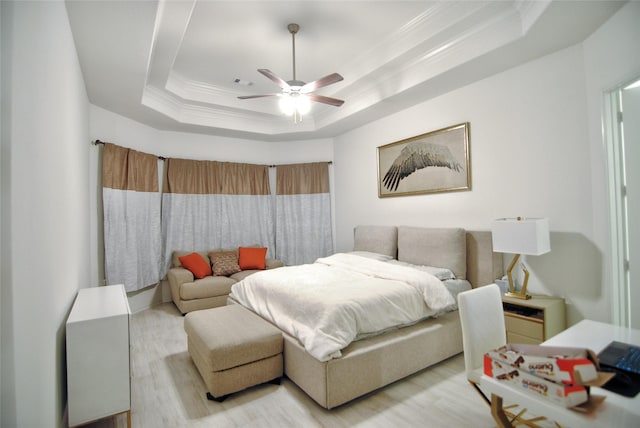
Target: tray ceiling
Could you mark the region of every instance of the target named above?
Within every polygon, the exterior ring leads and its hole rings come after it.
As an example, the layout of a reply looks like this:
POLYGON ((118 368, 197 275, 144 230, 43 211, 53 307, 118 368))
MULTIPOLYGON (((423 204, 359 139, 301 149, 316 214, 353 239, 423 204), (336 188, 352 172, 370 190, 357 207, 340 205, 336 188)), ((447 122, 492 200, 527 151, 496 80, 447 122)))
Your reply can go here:
POLYGON ((331 1, 180 1, 70 1, 66 2, 72 30, 91 103, 159 129, 194 132, 273 141, 330 137, 501 71, 584 40, 625 2, 611 1, 331 1), (277 97, 241 100, 236 96, 278 92, 279 88, 256 70, 265 67, 286 80, 292 79, 292 48, 287 26, 291 21, 301 25, 296 38, 296 72, 298 80, 309 82, 337 71, 345 80, 321 89, 316 93, 346 100, 341 108, 314 103, 310 114, 297 124, 279 112, 277 97))

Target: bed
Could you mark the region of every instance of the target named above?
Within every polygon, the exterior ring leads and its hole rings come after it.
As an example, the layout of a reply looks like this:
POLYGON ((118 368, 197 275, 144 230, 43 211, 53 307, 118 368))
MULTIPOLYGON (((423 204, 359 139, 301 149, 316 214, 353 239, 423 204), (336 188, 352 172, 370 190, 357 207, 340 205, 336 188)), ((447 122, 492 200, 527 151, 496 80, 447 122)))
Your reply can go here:
MULTIPOLYGON (((353 341, 349 338, 346 347, 338 346, 340 352, 324 347, 313 347, 304 335, 299 335, 298 329, 285 325, 279 320, 270 319, 269 311, 247 298, 247 292, 254 293, 250 285, 241 283, 231 291, 230 302, 242 304, 275 324, 281 323, 284 337, 284 373, 322 407, 331 409, 462 352, 462 339, 459 318, 455 305, 455 297, 427 315, 436 315, 425 319, 417 313, 418 321, 404 320, 402 326, 353 341)), ((502 255, 492 253, 490 232, 465 230, 460 228, 426 228, 403 226, 357 226, 354 232, 354 252, 328 257, 326 263, 351 263, 373 255, 380 255, 382 260, 393 258, 391 271, 405 273, 403 266, 431 266, 454 272, 456 289, 463 283, 472 288, 492 283, 494 279, 502 276, 502 255)), ((363 269, 377 268, 381 262, 366 261, 362 262, 363 269)), ((280 275, 291 274, 305 266, 294 269, 281 268, 280 275)), ((295 311, 299 304, 292 300, 290 310, 295 311)))

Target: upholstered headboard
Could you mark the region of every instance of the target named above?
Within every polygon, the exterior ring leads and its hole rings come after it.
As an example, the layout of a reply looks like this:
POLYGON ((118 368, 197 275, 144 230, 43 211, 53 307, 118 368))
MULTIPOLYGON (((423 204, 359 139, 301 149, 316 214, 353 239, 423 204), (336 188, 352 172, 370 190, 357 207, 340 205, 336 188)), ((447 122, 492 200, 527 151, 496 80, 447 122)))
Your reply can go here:
POLYGON ((427 228, 403 226, 398 226, 398 260, 412 264, 447 268, 451 270, 458 279, 467 279, 466 252, 465 230, 461 228, 427 228))
POLYGON ((398 234, 396 226, 380 226, 368 225, 366 226, 356 226, 354 233, 354 251, 367 251, 390 256, 396 259, 397 255, 398 234))
POLYGON ((492 241, 492 236, 490 231, 466 231, 467 278, 474 288, 494 283, 495 279, 499 279, 504 275, 503 258, 502 253, 493 252, 492 241))
POLYGON ((408 263, 448 268, 460 279, 467 279, 473 287, 481 286, 493 283, 495 279, 502 277, 503 273, 502 254, 493 252, 490 231, 466 231, 461 228, 428 228, 404 226, 365 226, 356 226, 354 237, 354 250, 374 252, 391 256, 408 263))

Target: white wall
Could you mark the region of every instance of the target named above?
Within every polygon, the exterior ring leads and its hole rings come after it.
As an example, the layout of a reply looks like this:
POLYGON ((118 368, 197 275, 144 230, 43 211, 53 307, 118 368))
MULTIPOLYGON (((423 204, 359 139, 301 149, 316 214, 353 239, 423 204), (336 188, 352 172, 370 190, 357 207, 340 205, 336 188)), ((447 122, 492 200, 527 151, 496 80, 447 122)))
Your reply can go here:
MULTIPOLYGON (((592 210, 594 214, 594 240, 599 251, 607 256, 601 277, 603 285, 602 305, 592 304, 586 311, 598 313, 604 307, 609 308, 612 294, 607 286, 612 282, 611 263, 608 257, 611 253, 607 188, 609 173, 606 160, 606 147, 612 143, 603 137, 603 102, 604 94, 618 88, 622 85, 640 77, 640 11, 640 2, 633 1, 627 4, 584 42, 584 58, 587 95, 588 131, 587 135, 591 159, 592 210)), ((601 290, 590 290, 595 296, 601 290)))
POLYGON ((640 171, 637 167, 640 163, 640 80, 635 80, 639 86, 623 90, 622 93, 624 137, 626 186, 627 218, 632 219, 628 224, 628 230, 629 288, 629 310, 630 326, 640 330, 640 224, 637 220, 640 216, 640 171))
MULTIPOLYGON (((5 269, 4 255, 8 248, 5 249, 6 241, 4 235, 4 230, 7 229, 8 223, 5 226, 5 221, 8 217, 3 210, 6 206, 3 202, 4 197, 0 196, 0 385, 3 385, 2 378, 2 334, 3 330, 2 326, 3 312, 2 296, 5 282, 8 283, 8 273, 5 269)), ((6 128, 3 126, 5 119, 3 112, 5 111, 5 104, 9 99, 3 95, 0 100, 0 195, 9 193, 4 187, 5 180, 4 173, 7 169, 3 164, 4 141, 8 138, 4 132, 6 128)), ((6 63, 4 60, 5 45, 9 42, 8 37, 4 37, 2 7, 0 4, 0 94, 4 94, 9 87, 5 88, 5 80, 3 77, 5 74, 3 68, 6 63)), ((0 423, 2 423, 2 402, 2 389, 0 386, 0 423)))
POLYGON ((362 127, 337 138, 334 149, 335 158, 337 249, 344 250, 352 247, 353 227, 359 224, 402 224, 428 226, 460 226, 470 229, 489 229, 492 218, 519 215, 549 217, 552 231, 552 251, 546 255, 525 259, 531 271, 530 291, 558 295, 568 298, 567 317, 570 325, 584 318, 606 321, 611 320, 611 284, 606 161, 601 126, 603 92, 640 75, 640 58, 637 54, 640 37, 640 3, 631 1, 583 43, 486 79, 362 127), (408 137, 466 121, 470 122, 472 191, 380 199, 377 194, 376 147, 408 137))
MULTIPOLYGON (((160 156, 181 158, 262 164, 277 164, 328 161, 333 160, 333 151, 332 140, 327 139, 287 142, 269 142, 221 137, 217 137, 201 134, 173 132, 158 130, 95 106, 90 107, 90 131, 92 140, 100 140, 160 156)), ((98 202, 91 206, 92 266, 91 276, 97 284, 101 284, 104 277, 102 247, 102 229, 100 175, 100 149, 94 146, 91 150, 90 175, 91 200, 98 202)), ((162 287, 149 287, 141 291, 128 294, 132 311, 136 312, 163 301, 169 301, 170 297, 165 283, 162 287)))
MULTIPOLYGON (((338 137, 335 146, 336 213, 338 251, 352 246, 353 227, 359 224, 388 224, 439 227, 461 226, 468 229, 489 230, 492 219, 506 216, 549 217, 552 231, 552 252, 545 255, 525 259, 531 270, 530 291, 568 297, 573 302, 573 291, 588 288, 600 288, 599 269, 603 262, 593 243, 593 226, 590 181, 590 159, 587 143, 587 122, 582 47, 575 46, 467 86, 338 137), (376 147, 411 136, 453 125, 469 121, 472 183, 472 191, 378 199, 377 194, 376 147), (590 263, 579 267, 573 262, 576 255, 590 263)), ((569 308, 573 319, 583 316, 580 308, 569 308)), ((596 318, 607 317, 601 312, 587 315, 596 318)))
POLYGON ((66 400, 65 322, 78 289, 89 285, 88 159, 88 101, 64 5, 61 1, 49 2, 2 2, 2 103, 2 301, 2 422, 2 427, 48 427, 63 426, 66 400))
POLYGON ((126 147, 166 157, 237 162, 246 162, 260 164, 276 164, 300 162, 309 162, 331 160, 332 152, 331 140, 327 139, 285 142, 266 142, 254 140, 213 136, 201 134, 166 131, 155 129, 109 111, 92 105, 90 112, 90 130, 92 138, 110 142, 126 147))

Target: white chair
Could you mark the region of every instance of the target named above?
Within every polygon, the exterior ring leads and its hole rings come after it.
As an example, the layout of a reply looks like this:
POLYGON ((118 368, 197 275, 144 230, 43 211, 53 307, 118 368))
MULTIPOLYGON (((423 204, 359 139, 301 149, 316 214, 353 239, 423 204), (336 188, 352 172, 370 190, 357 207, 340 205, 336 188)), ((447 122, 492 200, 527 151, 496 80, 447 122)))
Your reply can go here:
MULTIPOLYGON (((491 400, 483 392, 480 387, 480 381, 483 371, 483 356, 488 351, 506 345, 506 330, 500 289, 495 283, 463 292, 458 294, 458 307, 462 330, 465 368, 467 380, 491 407, 491 400)), ((521 424, 536 427, 535 422, 546 419, 542 416, 526 420, 521 418, 526 410, 525 408, 515 415, 509 411, 504 412, 511 418, 511 422, 514 426, 521 424)), ((508 405, 505 409, 514 407, 508 405)))
POLYGON ((463 292, 458 294, 458 303, 463 339, 464 359, 467 379, 489 405, 491 400, 483 393, 479 387, 483 366, 483 356, 488 351, 506 345, 506 330, 500 289, 495 283, 463 292))

